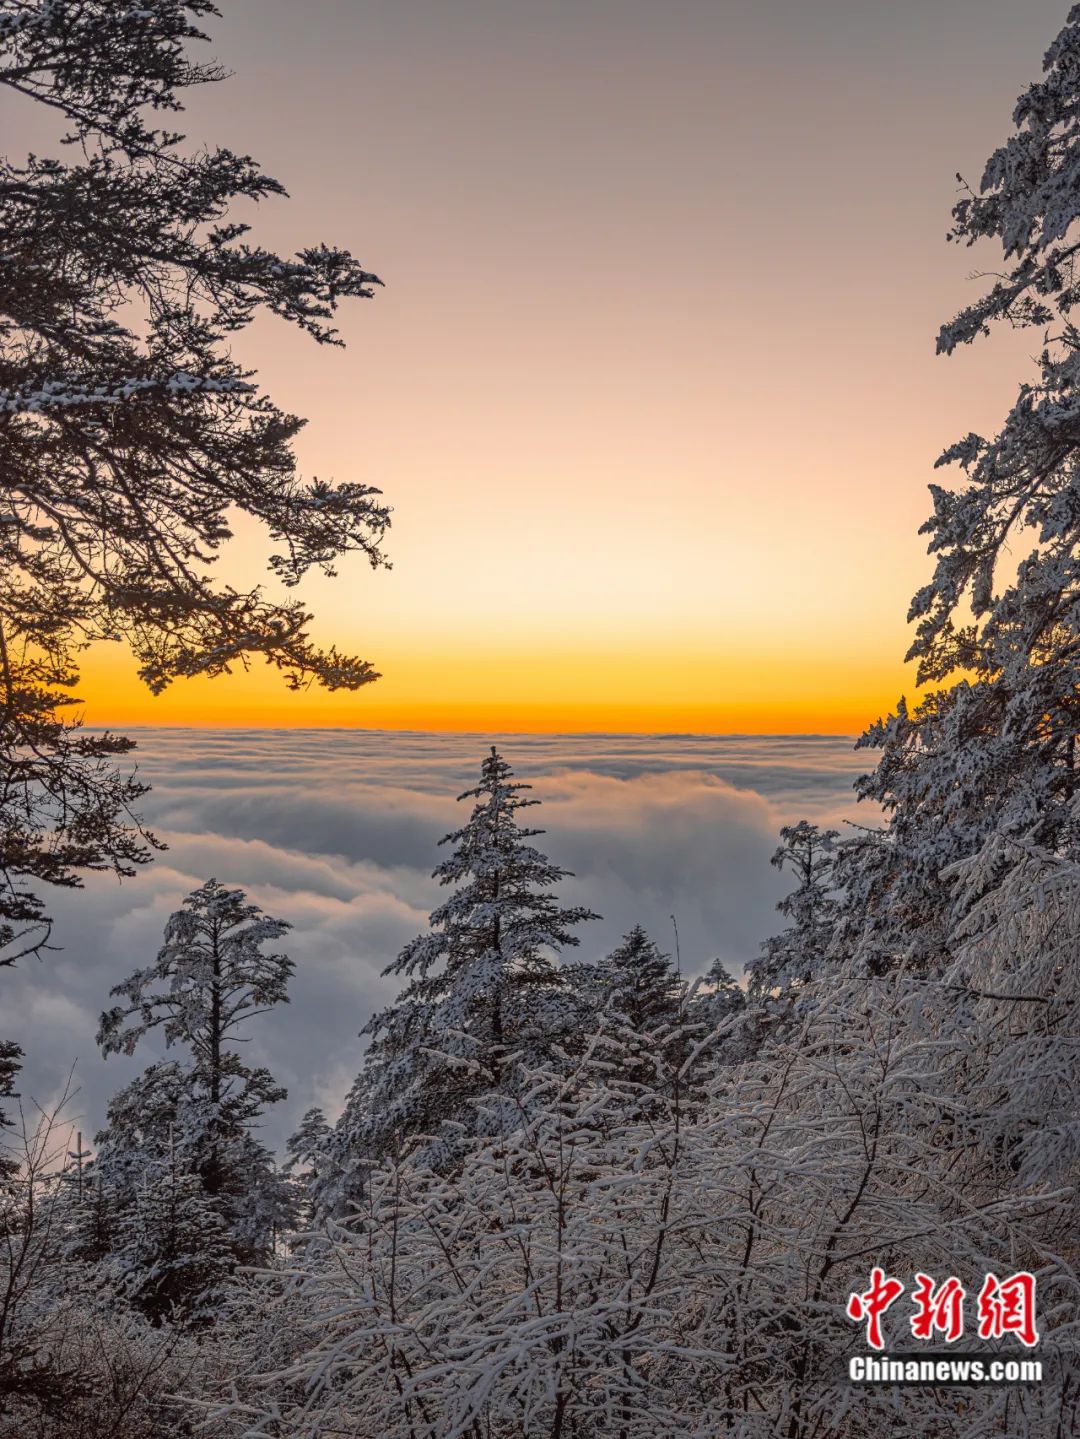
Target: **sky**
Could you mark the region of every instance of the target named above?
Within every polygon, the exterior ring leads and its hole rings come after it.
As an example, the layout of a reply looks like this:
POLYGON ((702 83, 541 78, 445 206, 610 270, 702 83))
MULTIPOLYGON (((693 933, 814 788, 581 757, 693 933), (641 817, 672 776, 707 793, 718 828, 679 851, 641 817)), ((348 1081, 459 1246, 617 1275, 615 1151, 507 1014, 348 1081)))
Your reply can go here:
MULTIPOLYGON (((292 193, 259 209, 256 236, 286 251, 322 239, 347 246, 386 282, 376 299, 342 313, 346 352, 322 350, 278 322, 261 321, 236 344, 280 405, 310 419, 298 446, 302 474, 377 484, 394 508, 389 573, 353 563, 302 591, 317 616, 313 634, 369 658, 385 677, 356 695, 288 694, 273 671, 178 685, 156 700, 139 690, 131 658, 115 646, 88 655, 83 691, 91 724, 326 726, 481 730, 856 733, 914 686, 905 665, 907 601, 929 575, 922 524, 936 455, 967 430, 994 430, 1029 367, 1030 337, 1004 335, 948 360, 934 357, 937 327, 978 292, 972 271, 993 261, 944 242, 959 171, 975 182, 1067 11, 1065 0, 908 0, 904 5, 842 0, 430 0, 229 0, 211 47, 235 77, 196 96, 186 124, 192 138, 252 152, 292 193)), ((235 584, 258 581, 269 546, 242 522, 220 570, 235 584)), ((16 101, 4 101, 4 147, 16 153, 27 122, 16 101)))
MULTIPOLYGON (((26 1113, 55 1104, 69 1081, 74 1091, 66 1117, 89 1138, 101 1127, 108 1099, 163 1051, 148 1041, 131 1057, 100 1058, 93 1039, 112 986, 154 961, 168 915, 212 875, 294 926, 281 946, 296 963, 288 1005, 248 1025, 244 1062, 268 1066, 290 1096, 267 1116, 264 1139, 277 1148, 313 1103, 335 1116, 362 1062, 360 1031, 374 1011, 392 1002, 401 980, 381 974, 407 941, 428 928, 428 914, 446 894, 431 877, 442 836, 466 821, 472 802, 454 798, 475 783, 491 736, 179 729, 138 733, 140 774, 154 785, 144 804, 145 817, 169 848, 131 881, 90 874, 85 891, 50 891, 54 951, 4 973, 5 1034, 26 1051, 19 1087, 26 1113)), ((840 827, 847 818, 874 823, 854 805, 851 782, 868 764, 846 741, 828 738, 558 737, 519 735, 497 739, 501 750, 541 803, 528 818, 546 832, 537 842, 556 864, 573 873, 556 890, 564 904, 584 904, 602 917, 583 927, 571 959, 597 960, 639 921, 674 955, 676 916, 683 975, 700 976, 718 956, 735 976, 783 924, 773 908, 791 881, 768 864, 781 825, 803 817, 840 827)))

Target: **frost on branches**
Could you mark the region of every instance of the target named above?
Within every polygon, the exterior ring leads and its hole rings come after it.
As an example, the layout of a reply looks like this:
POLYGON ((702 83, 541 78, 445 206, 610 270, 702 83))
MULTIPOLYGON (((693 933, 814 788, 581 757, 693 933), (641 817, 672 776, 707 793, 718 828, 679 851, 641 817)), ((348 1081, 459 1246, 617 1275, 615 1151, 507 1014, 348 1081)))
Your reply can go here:
POLYGON ((925 967, 945 962, 951 928, 975 897, 969 882, 962 905, 942 873, 988 844, 994 859, 981 870, 984 889, 995 885, 1034 847, 1044 854, 1075 855, 1077 843, 1077 731, 1080 720, 1080 337, 1073 316, 1080 290, 1080 7, 1076 7, 1046 55, 1044 78, 1023 93, 1014 112, 1014 132, 988 162, 977 194, 969 190, 954 209, 953 240, 997 248, 991 268, 1000 274, 982 297, 942 328, 937 347, 946 354, 989 333, 997 321, 1034 330, 1041 345, 1038 376, 1023 385, 997 436, 969 434, 947 450, 938 463, 959 466, 965 477, 958 489, 931 486, 935 511, 924 527, 937 562, 932 579, 911 601, 919 682, 935 687, 915 709, 902 702, 895 714, 871 728, 862 742, 884 749, 877 771, 862 782, 862 793, 884 805, 889 818, 887 837, 855 844, 842 865, 854 911, 868 918, 855 942, 871 963, 913 962, 925 967))
POLYGON ((258 655, 284 672, 288 683, 353 689, 377 677, 368 662, 312 645, 302 602, 216 581, 212 567, 230 536, 230 510, 254 517, 272 540, 271 577, 287 593, 312 569, 332 574, 338 559, 355 552, 378 566, 389 513, 368 485, 298 478, 292 445, 303 421, 276 408, 233 354, 239 333, 264 311, 279 316, 321 343, 340 343, 332 322, 341 301, 371 296, 378 281, 346 251, 315 244, 289 259, 253 243, 233 208, 285 192, 250 159, 221 148, 192 150, 160 120, 180 110, 186 89, 226 78, 218 67, 195 59, 204 19, 218 13, 209 0, 149 0, 135 7, 104 0, 0 0, 0 84, 10 101, 34 106, 57 125, 55 155, 0 160, 0 765, 5 776, 0 813, 0 965, 44 944, 49 930, 41 884, 77 885, 84 870, 108 869, 125 876, 148 859, 153 843, 134 813, 144 787, 114 766, 133 744, 120 736, 86 733, 70 715, 80 650, 95 640, 123 641, 136 656, 141 678, 154 694, 185 675, 218 675, 258 655))
POLYGON ((249 1022, 276 1004, 287 1002, 287 985, 294 966, 287 956, 266 949, 287 931, 288 924, 265 915, 238 890, 227 890, 213 879, 192 894, 167 923, 164 944, 154 965, 131 976, 112 992, 124 1001, 103 1015, 98 1039, 104 1053, 132 1052, 147 1035, 159 1030, 166 1045, 187 1050, 187 1062, 155 1062, 113 1099, 88 1178, 86 1205, 102 1194, 119 1220, 112 1248, 122 1271, 124 1287, 154 1319, 173 1309, 192 1315, 219 1278, 237 1265, 264 1263, 271 1257, 276 1239, 295 1220, 293 1187, 277 1172, 272 1156, 252 1133, 266 1107, 286 1097, 267 1070, 245 1065, 239 1049, 249 1022))
MULTIPOLYGON (((430 916, 431 930, 409 943, 385 972, 406 976, 408 981, 392 1007, 374 1017, 363 1032, 372 1037, 365 1065, 350 1095, 330 1149, 338 1174, 359 1178, 365 1164, 386 1154, 407 1135, 429 1135, 440 1153, 452 1153, 456 1134, 471 1127, 474 1099, 501 1088, 511 1060, 549 1053, 553 1036, 566 1028, 564 977, 552 956, 579 942, 574 928, 595 916, 584 907, 561 907, 550 890, 568 875, 528 842, 543 831, 521 827, 519 813, 539 802, 522 796, 530 786, 513 781, 512 770, 494 747, 483 763, 480 784, 458 798, 476 801, 468 823, 439 842, 454 846, 450 855, 433 872, 441 884, 457 888, 430 916)), ((336 1204, 357 1185, 338 1177, 336 1204)))
MULTIPOLYGON (((1045 78, 1020 99, 1014 134, 955 212, 955 238, 999 244, 1005 271, 941 336, 946 353, 1005 320, 1042 331, 1040 368, 993 439, 970 436, 943 457, 966 472, 957 490, 934 489, 933 578, 912 604, 920 678, 934 689, 867 732, 883 757, 859 791, 884 806, 886 826, 844 838, 805 822, 785 828, 773 864, 794 874, 782 933, 767 941, 744 990, 719 962, 690 986, 639 926, 606 955, 559 963, 589 911, 559 905, 553 890, 567 876, 535 848, 520 812, 533 803, 494 749, 437 876, 452 892, 389 969, 406 982, 397 1002, 369 1023, 367 1060, 335 1127, 315 1108, 303 1116, 282 1175, 251 1130, 280 1092, 269 1074, 241 1062, 236 1030, 285 997, 292 963, 271 948, 287 927, 212 881, 171 918, 158 963, 126 980, 100 1029, 105 1050, 132 1049, 155 1030, 171 1049, 114 1099, 97 1157, 50 1170, 34 1142, 0 1153, 0 1231, 9 1271, 0 1295, 0 1439, 200 1432, 214 1439, 837 1439, 1062 1438, 1080 1431, 1080 1114, 1080 871, 1076 777, 1080 432, 1080 337, 1070 318, 1080 290, 1080 8, 1048 53, 1045 78), (845 1362, 865 1344, 847 1309, 877 1266, 911 1295, 920 1272, 978 1293, 987 1274, 1031 1273, 1037 1283, 1042 1384, 995 1387, 852 1387, 845 1362)), ((81 425, 86 392, 47 377, 2 423, 81 425)), ((0 3, 0 32, 16 47, 52 36, 57 14, 105 22, 100 7, 0 3)), ((161 397, 118 370, 102 400, 154 407, 161 397)), ((886 1347, 911 1348, 910 1310, 896 1304, 882 1319, 886 1347)), ((102 43, 117 45, 144 12, 110 11, 102 43)), ((0 1045, 0 1099, 11 1091, 19 1053, 0 1045)), ((166 382, 199 415, 215 391, 166 382)), ((155 5, 148 26, 208 8, 155 5)), ((126 132, 111 139, 124 164, 143 165, 126 132)), ((984 1341, 1013 1358, 1006 1336, 984 1341)))
MULTIPOLYGON (((0 1288, 0 1439, 148 1439, 149 1435, 186 1433, 190 1405, 182 1396, 225 1380, 226 1364, 199 1346, 194 1332, 172 1323, 154 1324, 125 1303, 117 1287, 115 1267, 75 1254, 72 1241, 88 1237, 76 1227, 87 1211, 79 1204, 84 1187, 80 1149, 64 1155, 67 1126, 63 1099, 55 1110, 40 1112, 36 1123, 22 1122, 2 1141, 12 1178, 0 1186, 0 1252, 4 1257, 0 1288)), ((192 1233, 188 1254, 198 1265, 213 1262, 213 1228, 201 1240, 192 1233)), ((162 1247, 156 1256, 159 1277, 182 1256, 180 1247, 162 1247)))
MULTIPOLYGON (((888 974, 875 980, 832 978, 813 1015, 754 1059, 707 1074, 716 1032, 691 1040, 685 1024, 662 1024, 630 1046, 619 1022, 602 1021, 572 1070, 523 1067, 514 1080, 518 1124, 508 1128, 502 1107, 462 1143, 454 1167, 434 1169, 418 1151, 371 1167, 362 1201, 290 1275, 264 1278, 264 1308, 294 1340, 291 1355, 247 1372, 230 1393, 206 1400, 212 1434, 282 1436, 346 1433, 365 1439, 436 1439, 478 1433, 489 1439, 662 1439, 836 1435, 920 1439, 931 1433, 1062 1435, 1077 1422, 1077 1288, 1063 1223, 1075 1212, 1064 1191, 1020 1185, 1005 1152, 989 1162, 973 1141, 993 1090, 992 1066, 941 1004, 945 989, 888 974), (1057 1351, 1047 1383, 1027 1389, 937 1390, 852 1389, 845 1362, 859 1342, 844 1311, 848 1294, 862 1285, 874 1256, 910 1277, 914 1268, 959 1275, 970 1291, 988 1269, 1030 1267, 1038 1276, 1057 1351)), ((889 1315, 886 1335, 901 1347, 903 1318, 889 1315)))

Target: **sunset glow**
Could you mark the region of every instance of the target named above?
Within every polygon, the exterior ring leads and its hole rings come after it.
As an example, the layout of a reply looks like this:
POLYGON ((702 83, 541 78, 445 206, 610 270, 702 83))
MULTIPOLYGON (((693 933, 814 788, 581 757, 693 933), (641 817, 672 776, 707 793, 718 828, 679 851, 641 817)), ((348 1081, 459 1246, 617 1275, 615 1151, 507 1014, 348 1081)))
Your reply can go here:
MULTIPOLYGON (((995 424, 1029 358, 1025 336, 944 360, 933 356, 936 328, 965 300, 973 255, 944 242, 957 168, 975 179, 1007 107, 1039 58, 1032 37, 1052 28, 1060 6, 1046 0, 972 31, 961 10, 841 5, 791 10, 783 24, 750 6, 683 3, 670 13, 642 3, 551 9, 325 4, 316 34, 303 7, 265 0, 258 9, 239 3, 215 30, 215 49, 235 78, 194 97, 185 127, 250 151, 290 188, 291 202, 267 202, 254 218, 259 239, 287 250, 322 237, 346 244, 387 283, 374 300, 341 313, 346 350, 319 349, 284 325, 261 320, 236 345, 277 403, 309 418, 298 447, 302 474, 378 484, 394 509, 389 572, 344 564, 338 578, 305 583, 317 638, 368 658, 385 678, 357 694, 289 693, 271 672, 181 684, 154 700, 119 647, 89 656, 82 688, 89 723, 392 727, 444 729, 857 732, 913 689, 904 612, 930 571, 920 527, 936 455, 961 432, 995 424), (886 70, 867 58, 887 50, 897 63, 886 70)), ((245 587, 265 579, 266 537, 243 525, 219 562, 220 578, 245 587)), ((12 107, 8 141, 17 151, 21 112, 12 107)))
POLYGON ((227 679, 188 681, 155 698, 138 682, 131 659, 118 650, 99 650, 85 668, 86 721, 93 725, 195 725, 290 728, 323 727, 560 733, 580 732, 826 734, 855 734, 899 693, 900 668, 852 660, 845 671, 820 654, 800 658, 742 655, 716 661, 702 674, 703 654, 688 649, 683 655, 574 651, 536 647, 526 658, 490 651, 465 671, 437 652, 399 653, 395 672, 356 694, 289 693, 276 673, 262 666, 227 679))

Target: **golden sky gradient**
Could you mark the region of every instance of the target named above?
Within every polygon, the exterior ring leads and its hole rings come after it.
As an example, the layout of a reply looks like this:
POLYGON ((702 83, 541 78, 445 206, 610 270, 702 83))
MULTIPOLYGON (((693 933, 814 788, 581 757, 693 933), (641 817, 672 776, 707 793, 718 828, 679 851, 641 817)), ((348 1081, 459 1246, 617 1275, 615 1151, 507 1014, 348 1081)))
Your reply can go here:
MULTIPOLYGON (((972 296, 976 256, 943 243, 958 169, 975 179, 1064 15, 1063 3, 955 0, 874 7, 848 0, 760 5, 754 0, 596 0, 538 5, 529 0, 239 1, 216 32, 215 51, 236 77, 199 97, 188 132, 254 154, 293 194, 258 212, 257 237, 282 248, 323 239, 346 245, 387 282, 375 300, 342 316, 347 351, 321 351, 282 326, 260 321, 236 346, 280 404, 309 418, 298 452, 303 473, 379 484, 394 509, 390 573, 355 565, 302 591, 318 618, 313 633, 371 659, 385 678, 356 695, 288 694, 272 672, 177 686, 157 700, 139 691, 131 659, 113 647, 89 655, 83 689, 90 723, 854 733, 913 685, 904 665, 907 601, 929 573, 920 526, 936 454, 967 429, 995 428, 1027 366, 1028 340, 1001 340, 946 361, 932 353, 937 326, 972 296)), ((244 525, 220 566, 234 584, 255 582, 268 547, 244 525)), ((5 146, 18 151, 18 129, 5 112, 5 146)))

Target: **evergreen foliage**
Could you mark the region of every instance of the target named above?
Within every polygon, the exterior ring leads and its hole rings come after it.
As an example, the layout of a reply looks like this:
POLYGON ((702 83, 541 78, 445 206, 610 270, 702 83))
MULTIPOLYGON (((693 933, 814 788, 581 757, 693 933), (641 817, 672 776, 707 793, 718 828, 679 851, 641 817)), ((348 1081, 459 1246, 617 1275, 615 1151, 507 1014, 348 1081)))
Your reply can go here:
POLYGON ((672 968, 670 956, 662 952, 640 925, 635 925, 623 938, 617 947, 594 966, 591 974, 580 976, 591 983, 597 1010, 615 1007, 631 1026, 644 1032, 674 1018, 682 1001, 682 984, 672 968))
POLYGON ((242 893, 211 880, 192 893, 165 926, 165 942, 154 965, 137 972, 112 991, 125 1001, 103 1014, 98 1039, 104 1053, 132 1053, 146 1036, 160 1030, 166 1045, 184 1048, 188 1060, 155 1062, 113 1098, 92 1171, 93 1181, 125 1218, 118 1251, 128 1268, 141 1264, 147 1270, 130 1281, 131 1290, 157 1319, 168 1304, 182 1302, 195 1313, 200 1276, 214 1280, 222 1271, 218 1251, 206 1266, 184 1247, 206 1214, 217 1216, 208 1233, 220 1234, 232 1266, 267 1262, 280 1233, 295 1221, 296 1193, 252 1132, 266 1108, 286 1096, 266 1069, 246 1066, 236 1047, 248 1022, 286 999, 292 960, 265 948, 288 930, 286 922, 268 917, 242 893))
MULTIPOLYGON (((250 1020, 286 999, 292 961, 269 949, 288 927, 211 880, 170 919, 158 961, 118 986, 99 1033, 104 1052, 132 1052, 154 1033, 183 1056, 156 1060, 114 1099, 93 1165, 50 1164, 46 1138, 26 1138, 0 1172, 0 1236, 9 1260, 0 1295, 0 1439, 137 1439, 196 1430, 215 1439, 349 1434, 356 1439, 828 1439, 1060 1438, 1080 1428, 1080 1280, 1076 1258, 1080 1164, 1080 864, 1075 749, 1080 577, 1080 337, 1071 319, 1080 291, 1080 5, 1015 110, 1016 131, 955 211, 955 239, 997 241, 1006 266, 985 295, 941 331, 944 353, 1006 321, 1045 331, 1038 382, 1025 386, 996 440, 970 436, 943 457, 966 470, 960 490, 934 489, 933 578, 912 604, 920 678, 938 688, 863 736, 883 757, 858 789, 885 807, 885 825, 845 839, 806 820, 784 828, 772 862, 796 881, 779 908, 789 924, 750 965, 746 991, 718 961, 690 986, 639 925, 595 963, 559 963, 590 911, 558 903, 554 888, 568 876, 534 846, 520 812, 535 803, 494 748, 436 878, 453 892, 387 970, 405 981, 400 998, 368 1024, 369 1051, 340 1121, 307 1111, 280 1174, 252 1131, 282 1090, 235 1049, 250 1020), (845 1362, 866 1347, 850 1306, 873 1266, 898 1278, 908 1301, 921 1274, 959 1282, 972 1300, 988 1275, 1020 1275, 1037 1283, 1040 1342, 967 1334, 964 1348, 984 1360, 1037 1357, 1043 1383, 852 1387, 845 1362), (315 1235, 291 1247, 277 1241, 301 1220, 315 1235), (64 1296, 74 1272, 82 1306, 64 1296)), ((899 1304, 883 1318, 887 1350, 910 1352, 912 1307, 899 1304)), ((8 11, 48 34, 63 6, 0 6, 0 38, 8 11)), ((147 8, 147 24, 210 10, 195 1, 147 8)), ((0 1099, 11 1094, 19 1053, 0 1046, 0 1099)), ((73 36, 101 10, 90 0, 69 10, 73 36)), ((113 143, 127 156, 133 131, 117 108, 113 143)), ((75 84, 109 87, 95 71, 75 72, 75 84)))
POLYGON ((568 875, 528 842, 543 831, 521 826, 519 814, 539 802, 522 796, 530 786, 514 781, 511 768, 494 747, 482 765, 480 784, 458 798, 475 801, 468 823, 439 842, 454 848, 433 873, 442 885, 456 887, 450 897, 431 914, 429 931, 409 943, 385 972, 406 976, 407 982, 396 1002, 365 1026, 370 1042, 365 1065, 349 1097, 334 1140, 338 1168, 348 1170, 389 1153, 407 1137, 423 1134, 437 1140, 442 1151, 451 1152, 461 1126, 469 1129, 477 1097, 500 1089, 510 1057, 534 1058, 547 1052, 563 1018, 564 978, 553 957, 579 941, 574 928, 595 916, 583 906, 561 907, 550 890, 568 875))
MULTIPOLYGON (((861 742, 883 749, 877 769, 861 781, 860 794, 885 806, 887 833, 855 842, 840 867, 851 898, 850 941, 871 964, 911 962, 926 968, 946 963, 950 931, 965 917, 948 877, 952 866, 990 843, 996 857, 984 878, 991 888, 1031 852, 1076 854, 1077 731, 1080 726, 1080 504, 1077 497, 1080 450, 1080 334, 1074 321, 1078 290, 1080 174, 1080 7, 1072 7, 1067 24, 1046 53, 1043 78, 1030 86, 1015 104, 1013 133, 988 161, 977 193, 969 188, 954 209, 952 240, 969 245, 987 241, 1000 251, 1001 267, 984 295, 941 328, 937 350, 945 355, 988 334, 1000 322, 1039 334, 1038 377, 1025 382, 996 437, 970 433, 946 450, 938 462, 964 472, 957 488, 932 485, 933 513, 923 528, 936 559, 933 577, 912 599, 909 618, 918 625, 910 654, 930 691, 914 708, 902 700, 893 714, 870 728, 861 742)), ((977 898, 969 885, 964 905, 977 898)))
POLYGON ((253 517, 274 542, 270 575, 287 590, 353 552, 379 566, 388 512, 368 485, 298 478, 292 445, 303 421, 276 408, 233 352, 238 335, 263 313, 277 315, 322 344, 340 343, 332 322, 341 301, 370 297, 378 281, 346 251, 313 244, 286 258, 253 243, 235 208, 286 193, 249 158, 222 148, 192 149, 162 120, 180 111, 187 90, 226 78, 219 66, 193 58, 216 7, 208 0, 0 0, 0 89, 35 106, 61 128, 54 155, 0 161, 0 494, 0 760, 5 774, 0 829, 0 964, 45 944, 49 923, 40 885, 77 885, 87 869, 130 875, 154 846, 133 809, 146 787, 115 767, 133 741, 85 731, 71 715, 79 652, 94 640, 124 641, 154 694, 184 676, 221 674, 259 654, 295 687, 311 682, 351 690, 377 677, 370 663, 312 645, 302 602, 215 581, 212 566, 231 534, 234 512, 253 517))
POLYGON ((791 868, 798 882, 795 890, 779 902, 777 909, 792 922, 786 930, 764 942, 761 955, 749 964, 751 991, 756 995, 784 994, 819 975, 834 942, 842 904, 833 889, 837 831, 824 829, 803 820, 780 831, 781 843, 769 862, 778 869, 791 868))

